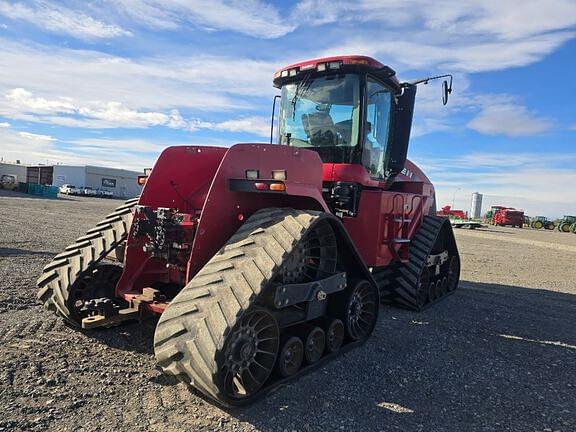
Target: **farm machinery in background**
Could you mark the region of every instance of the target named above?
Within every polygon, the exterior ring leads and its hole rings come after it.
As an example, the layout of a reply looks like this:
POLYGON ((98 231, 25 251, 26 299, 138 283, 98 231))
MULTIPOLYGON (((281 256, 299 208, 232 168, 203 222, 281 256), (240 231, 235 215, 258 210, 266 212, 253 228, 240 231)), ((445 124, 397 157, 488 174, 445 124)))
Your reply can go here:
MULTIPOLYGON (((459 282, 460 260, 450 221, 436 216, 435 189, 424 173, 406 158, 417 86, 440 76, 413 82, 399 82, 392 69, 364 55, 310 60, 283 68, 274 75, 274 86, 281 90, 278 144, 239 144, 226 148, 199 146, 165 148, 148 176, 140 197, 126 202, 53 259, 40 276, 38 296, 44 305, 74 327, 88 329, 113 326, 129 320, 159 316, 154 338, 154 353, 163 372, 173 375, 224 405, 244 405, 272 388, 365 341, 376 325, 380 301, 419 311, 453 293, 459 282)), ((443 81, 443 98, 446 103, 452 85, 443 81)))
POLYGON ((576 216, 571 216, 567 215, 562 218, 562 219, 558 221, 557 226, 558 231, 566 233, 571 232, 575 234, 576 234, 576 216))
POLYGON ((550 230, 554 230, 555 226, 554 222, 550 221, 547 217, 543 216, 536 216, 532 218, 531 217, 530 226, 531 228, 539 230, 542 229, 550 230))
POLYGON ((18 187, 17 177, 15 175, 5 174, 0 176, 0 189, 12 190, 16 190, 18 187))
POLYGON ((497 208, 493 207, 492 214, 490 221, 491 224, 497 226, 510 226, 514 227, 523 228, 525 218, 523 210, 517 210, 514 208, 502 207, 498 206, 497 208))
POLYGON ((451 225, 455 228, 474 229, 482 227, 482 224, 477 221, 469 219, 468 213, 463 210, 453 209, 450 205, 446 205, 436 212, 436 216, 442 217, 449 218, 451 225))

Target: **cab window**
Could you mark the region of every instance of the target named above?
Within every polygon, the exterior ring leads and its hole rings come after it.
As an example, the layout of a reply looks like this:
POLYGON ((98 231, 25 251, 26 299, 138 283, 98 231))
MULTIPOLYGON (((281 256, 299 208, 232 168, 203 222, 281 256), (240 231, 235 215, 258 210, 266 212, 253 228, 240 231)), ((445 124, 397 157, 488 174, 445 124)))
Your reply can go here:
POLYGON ((373 79, 368 77, 366 89, 367 93, 367 98, 365 134, 365 141, 362 161, 372 178, 384 178, 384 165, 389 135, 391 107, 392 103, 392 94, 388 88, 373 79))

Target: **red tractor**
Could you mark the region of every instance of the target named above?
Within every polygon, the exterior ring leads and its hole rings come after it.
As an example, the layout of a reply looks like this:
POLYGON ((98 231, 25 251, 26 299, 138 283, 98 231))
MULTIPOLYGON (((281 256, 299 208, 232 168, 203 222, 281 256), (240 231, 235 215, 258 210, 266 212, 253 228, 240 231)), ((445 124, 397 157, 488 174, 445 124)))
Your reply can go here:
MULTIPOLYGON (((193 146, 171 147, 163 151, 146 180, 141 196, 125 203, 48 263, 38 281, 40 301, 72 326, 88 329, 113 326, 128 320, 159 316, 154 339, 155 355, 160 367, 223 405, 239 405, 365 341, 376 325, 380 300, 418 311, 452 293, 459 286, 460 260, 450 222, 436 215, 433 185, 419 168, 406 159, 417 84, 431 79, 408 83, 399 83, 393 70, 366 56, 347 56, 312 60, 285 67, 274 75, 274 84, 281 93, 277 144, 238 144, 228 148, 193 146)), ((445 80, 443 87, 445 100, 452 87, 445 80)))
POLYGON ((498 226, 511 226, 515 227, 522 228, 524 224, 524 212, 513 208, 507 208, 503 207, 496 210, 492 216, 492 224, 498 226))

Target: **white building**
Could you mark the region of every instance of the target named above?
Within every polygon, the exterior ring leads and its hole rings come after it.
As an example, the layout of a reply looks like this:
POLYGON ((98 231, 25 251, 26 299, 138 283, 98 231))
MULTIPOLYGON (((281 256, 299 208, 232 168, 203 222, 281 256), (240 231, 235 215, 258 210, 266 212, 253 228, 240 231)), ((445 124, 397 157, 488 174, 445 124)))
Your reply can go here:
POLYGON ((91 166, 81 166, 53 165, 53 186, 60 186, 67 183, 78 187, 90 187, 94 189, 100 189, 112 191, 115 197, 124 198, 131 198, 140 194, 142 188, 137 182, 138 175, 142 175, 142 173, 120 169, 91 166))

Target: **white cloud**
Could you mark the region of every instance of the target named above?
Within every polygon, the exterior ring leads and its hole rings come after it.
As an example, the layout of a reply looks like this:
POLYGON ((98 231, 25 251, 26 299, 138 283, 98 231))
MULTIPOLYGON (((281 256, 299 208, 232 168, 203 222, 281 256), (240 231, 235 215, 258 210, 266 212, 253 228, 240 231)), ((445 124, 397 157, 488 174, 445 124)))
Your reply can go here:
POLYGON ((34 1, 32 8, 22 3, 12 3, 5 1, 0 1, 0 14, 14 20, 20 20, 25 21, 49 31, 62 34, 67 34, 77 38, 86 39, 112 38, 122 36, 130 36, 131 33, 115 25, 105 23, 80 12, 73 11, 55 3, 43 1, 34 1))
POLYGON ((67 100, 63 98, 59 100, 48 100, 44 98, 34 97, 32 93, 22 88, 16 88, 9 91, 5 96, 8 101, 15 106, 21 108, 37 113, 73 113, 75 109, 74 105, 67 100))
POLYGON ((121 0, 116 5, 124 14, 128 15, 139 23, 155 29, 168 30, 173 30, 188 26, 200 27, 206 30, 229 30, 260 38, 276 38, 291 32, 296 26, 287 23, 275 7, 261 0, 215 0, 207 2, 200 0, 121 0))
POLYGON ((140 171, 145 167, 151 167, 161 150, 167 146, 143 140, 102 139, 98 140, 82 140, 66 143, 53 137, 16 131, 12 129, 0 129, 0 156, 5 160, 20 160, 24 163, 32 164, 36 163, 84 165, 88 164, 129 169, 140 171))
POLYGON ((324 0, 304 0, 295 9, 294 18, 313 25, 337 23, 339 27, 350 26, 349 31, 343 33, 342 42, 327 50, 326 54, 358 53, 377 56, 396 66, 419 69, 439 68, 452 71, 473 72, 499 70, 527 65, 538 61, 567 41, 575 37, 576 9, 573 0, 550 0, 544 9, 540 0, 527 0, 519 3, 515 0, 472 0, 457 2, 446 0, 438 0, 431 8, 427 0, 408 0, 401 2, 390 0, 367 0, 335 2, 324 0), (365 22, 374 26, 362 31, 357 22, 365 22))
POLYGON ((263 137, 270 137, 270 119, 263 117, 244 117, 244 118, 228 120, 223 122, 214 124, 213 129, 232 132, 242 132, 251 133, 263 137))
POLYGON ((552 125, 550 121, 539 117, 530 112, 524 106, 513 104, 496 104, 494 105, 484 106, 478 115, 472 121, 468 123, 468 127, 483 134, 490 135, 502 134, 513 137, 535 135, 546 131, 550 129, 552 125))
MULTIPOLYGON (((253 116, 227 120, 222 122, 210 122, 197 119, 185 119, 177 109, 173 109, 166 112, 140 111, 133 110, 118 102, 112 102, 86 101, 84 106, 78 105, 70 98, 61 98, 54 100, 34 96, 31 92, 21 88, 8 91, 5 97, 13 110, 12 117, 22 120, 63 126, 104 129, 109 128, 144 128, 160 126, 191 131, 202 129, 210 129, 219 131, 244 132, 260 136, 269 136, 269 126, 266 118, 253 116)), ((21 136, 32 135, 23 132, 21 136)), ((4 112, 5 117, 12 114, 4 112)))
POLYGON ((10 128, 10 123, 6 122, 0 122, 0 128, 10 128))
POLYGON ((56 139, 48 135, 37 134, 26 132, 18 132, 18 134, 22 137, 32 140, 45 142, 46 141, 56 141, 56 139))
POLYGON ((576 35, 574 32, 555 32, 512 42, 501 40, 486 40, 482 38, 451 37, 445 41, 435 40, 433 34, 425 34, 418 37, 408 34, 402 34, 402 38, 390 33, 377 38, 352 37, 346 42, 325 51, 324 55, 347 54, 362 54, 382 58, 397 67, 415 69, 440 69, 455 72, 480 72, 493 71, 529 65, 540 60, 576 35), (385 44, 381 43, 379 39, 387 39, 385 44))
MULTIPOLYGON (((184 57, 153 57, 131 60, 94 51, 79 50, 51 47, 28 46, 0 38, 0 93, 4 94, 14 88, 23 88, 48 100, 64 104, 70 99, 81 105, 86 101, 119 102, 139 111, 163 111, 178 107, 204 111, 224 111, 249 107, 254 97, 271 96, 274 92, 271 83, 272 75, 277 65, 270 62, 229 57, 206 56, 184 57)), ((3 103, 0 107, 0 114, 15 111, 11 104, 3 103)))

